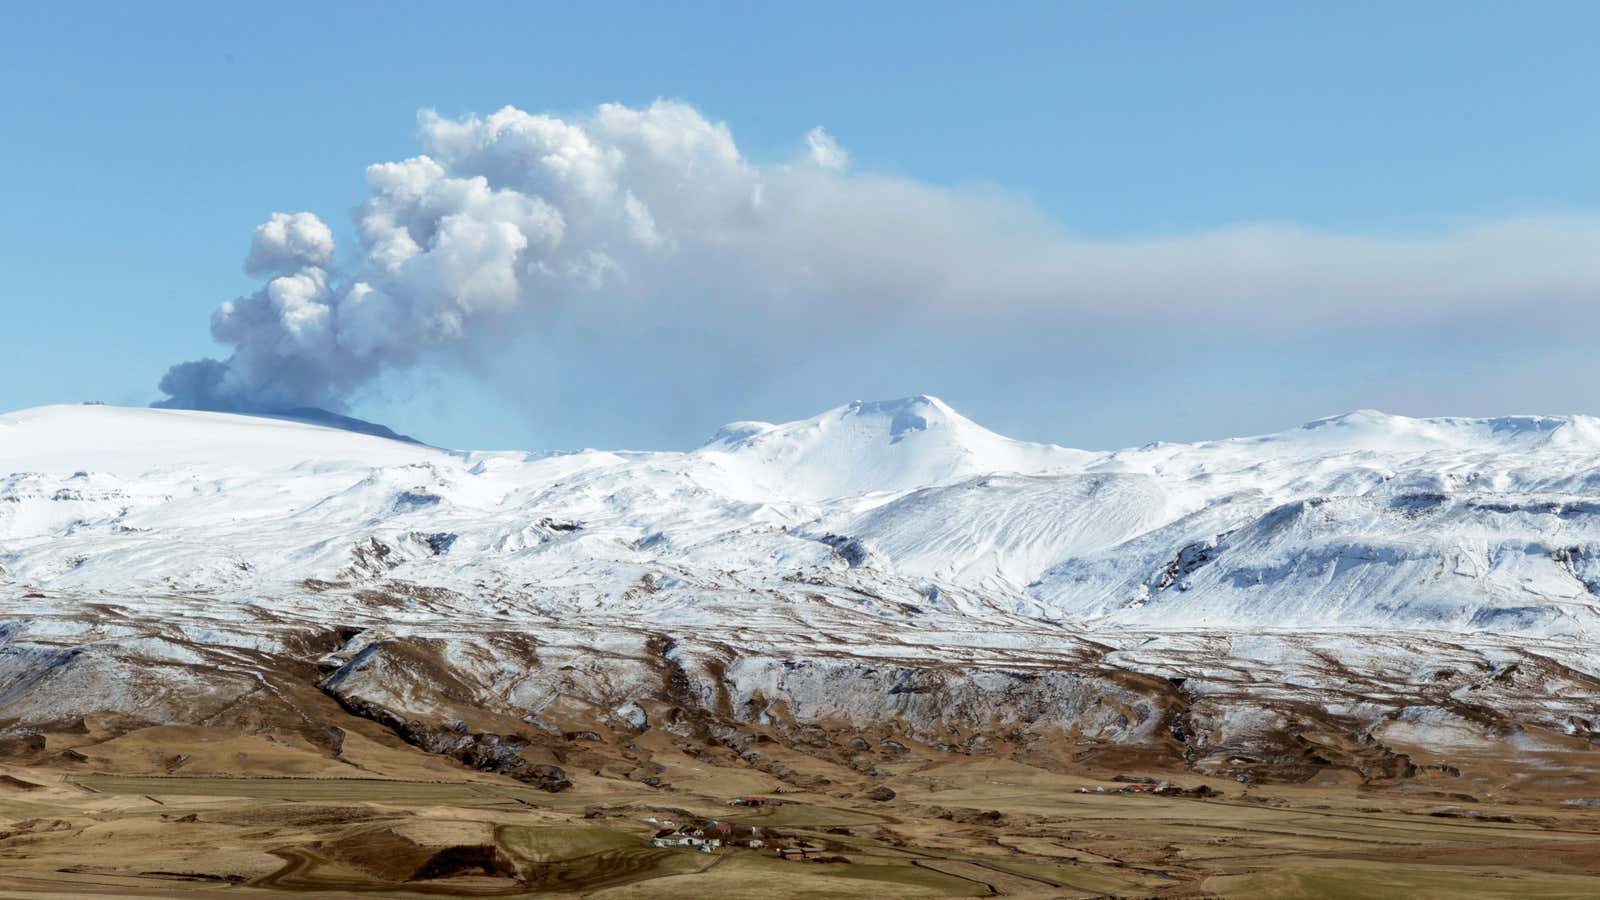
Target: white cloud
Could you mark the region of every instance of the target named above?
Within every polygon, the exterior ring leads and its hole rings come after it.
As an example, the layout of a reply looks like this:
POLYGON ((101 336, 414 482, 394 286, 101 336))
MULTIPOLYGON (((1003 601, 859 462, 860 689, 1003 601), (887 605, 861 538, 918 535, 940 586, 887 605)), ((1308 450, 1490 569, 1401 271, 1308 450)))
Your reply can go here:
POLYGON ((303 212, 294 214, 274 213, 269 220, 255 229, 245 268, 248 274, 260 276, 286 274, 307 266, 326 266, 330 261, 335 247, 332 231, 314 214, 303 212))
POLYGON ((849 162, 849 155, 823 127, 819 126, 810 130, 806 136, 810 160, 815 164, 825 169, 840 170, 845 169, 849 162))
POLYGON ((314 405, 340 408, 354 389, 427 356, 470 354, 475 341, 556 317, 581 317, 628 333, 630 320, 701 322, 770 366, 802 355, 833 331, 913 326, 920 331, 1003 339, 1007 330, 1141 329, 1201 324, 1260 333, 1344 328, 1356 323, 1433 322, 1543 316, 1562 328, 1561 311, 1588 310, 1600 289, 1600 219, 1530 218, 1470 224, 1426 235, 1373 238, 1262 224, 1147 240, 1095 241, 1076 238, 1023 201, 986 188, 954 189, 848 170, 848 154, 820 127, 806 134, 807 165, 760 165, 742 156, 728 128, 682 103, 661 101, 640 110, 611 104, 572 120, 507 109, 452 121, 425 111, 419 118, 423 155, 366 169, 367 198, 355 213, 356 250, 336 265, 332 231, 312 213, 275 214, 254 233, 245 268, 269 279, 259 292, 224 305, 213 318, 212 336, 233 349, 228 359, 177 365, 162 384, 171 405, 254 409, 314 405))

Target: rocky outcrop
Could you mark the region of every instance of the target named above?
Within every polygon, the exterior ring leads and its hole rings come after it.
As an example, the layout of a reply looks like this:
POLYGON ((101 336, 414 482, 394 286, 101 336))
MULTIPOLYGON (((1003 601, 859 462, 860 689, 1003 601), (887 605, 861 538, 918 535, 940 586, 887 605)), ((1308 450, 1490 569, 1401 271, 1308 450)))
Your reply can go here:
POLYGON ((320 682, 318 687, 336 700, 348 712, 387 727, 406 742, 427 752, 451 757, 472 768, 504 775, 553 793, 569 789, 573 784, 560 766, 530 762, 521 753, 534 743, 529 739, 491 733, 470 731, 465 721, 459 721, 452 726, 429 724, 417 718, 409 718, 344 689, 351 666, 358 668, 368 662, 379 649, 375 643, 344 667, 335 671, 320 682))

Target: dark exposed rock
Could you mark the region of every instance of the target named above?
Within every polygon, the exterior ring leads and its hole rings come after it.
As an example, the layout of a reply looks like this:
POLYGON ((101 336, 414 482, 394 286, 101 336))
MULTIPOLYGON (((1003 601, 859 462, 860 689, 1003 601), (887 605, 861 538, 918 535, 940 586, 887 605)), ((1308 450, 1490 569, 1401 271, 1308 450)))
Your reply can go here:
POLYGON ((820 541, 833 549, 836 554, 852 568, 856 568, 862 566, 871 560, 872 554, 869 548, 859 539, 831 533, 821 536, 820 541))
POLYGON ((1207 785, 1202 784, 1192 788, 1185 788, 1174 785, 1169 785, 1156 791, 1157 794, 1164 796, 1211 798, 1222 796, 1221 792, 1207 785))
POLYGON ((1217 544, 1210 541, 1202 541, 1183 546, 1153 581, 1156 590, 1163 591, 1176 584, 1181 591, 1186 589, 1185 579, 1213 559, 1219 551, 1217 544))
POLYGON ((419 535, 428 547, 431 553, 436 556, 447 554, 459 537, 456 533, 440 533, 419 535))
POLYGON ((868 799, 881 802, 886 802, 892 800, 896 797, 896 792, 886 786, 878 786, 867 792, 864 796, 868 799))
POLYGON ((358 578, 383 575, 400 565, 403 560, 391 546, 375 537, 371 537, 368 541, 353 548, 351 552, 352 564, 341 573, 348 577, 358 578))
POLYGON ((43 735, 35 732, 0 732, 0 756, 29 756, 44 751, 46 747, 46 740, 43 735))
POLYGON ((997 810, 981 810, 965 808, 954 809, 935 807, 934 812, 937 818, 948 820, 964 824, 971 824, 997 826, 1006 824, 1008 820, 1004 814, 997 810))
POLYGON ((348 712, 387 727, 408 743, 428 752, 452 757, 473 768, 504 775, 553 793, 572 788, 572 783, 563 769, 556 765, 531 763, 519 753, 530 745, 524 740, 491 733, 463 733, 455 727, 431 726, 414 719, 407 719, 381 706, 344 693, 330 684, 331 678, 318 685, 348 712))

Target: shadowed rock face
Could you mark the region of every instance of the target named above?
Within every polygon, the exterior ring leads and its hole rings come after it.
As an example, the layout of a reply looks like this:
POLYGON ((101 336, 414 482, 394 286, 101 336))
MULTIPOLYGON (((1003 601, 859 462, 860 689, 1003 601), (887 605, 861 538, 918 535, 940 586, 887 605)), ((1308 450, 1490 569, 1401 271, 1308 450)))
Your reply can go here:
POLYGON ((452 727, 427 724, 418 719, 406 717, 355 695, 343 692, 325 681, 319 685, 349 713, 375 722, 388 728, 408 743, 427 752, 451 757, 472 768, 509 776, 554 794, 573 786, 564 770, 558 766, 528 762, 519 752, 531 745, 531 740, 488 733, 469 733, 463 721, 452 727))

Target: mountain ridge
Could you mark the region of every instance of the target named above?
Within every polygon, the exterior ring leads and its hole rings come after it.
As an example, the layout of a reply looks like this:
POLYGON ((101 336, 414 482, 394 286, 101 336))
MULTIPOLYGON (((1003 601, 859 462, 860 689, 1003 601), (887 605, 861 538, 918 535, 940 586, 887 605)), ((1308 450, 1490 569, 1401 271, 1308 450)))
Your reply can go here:
MULTIPOLYGON (((1600 744, 1593 714, 1600 690, 1600 467, 1582 419, 1410 420, 1365 414, 1261 437, 1094 452, 1013 441, 975 425, 933 398, 843 405, 795 423, 746 423, 692 452, 461 452, 285 419, 108 407, 50 407, 0 416, 0 717, 18 734, 93 714, 95 722, 236 726, 315 743, 361 719, 416 747, 474 766, 535 774, 534 757, 565 765, 577 746, 618 749, 630 778, 663 778, 634 749, 650 744, 697 768, 713 752, 741 771, 808 788, 782 760, 821 754, 848 770, 962 756, 1054 766, 1153 766, 1242 782, 1358 779, 1363 788, 1503 790, 1502 758, 1533 774, 1600 744), (860 744, 898 748, 872 762, 860 744)), ((601 783, 586 756, 570 778, 601 783)))
MULTIPOLYGON (((1588 417, 1409 418, 1362 410, 1268 435, 1098 452, 1016 441, 985 429, 932 396, 854 402, 791 423, 733 423, 693 451, 527 453, 451 451, 301 420, 100 406, 44 407, 0 415, 0 538, 0 581, 35 589, 258 591, 292 593, 304 581, 351 582, 388 575, 451 589, 486 581, 568 585, 565 604, 641 603, 631 586, 640 579, 686 591, 758 586, 787 593, 786 579, 845 581, 916 607, 933 595, 957 608, 998 610, 1087 627, 1142 625, 1393 627, 1585 635, 1600 632, 1600 428, 1588 417), (154 545, 174 548, 182 578, 156 564, 154 545), (387 548, 377 569, 370 558, 374 542, 387 548)), ((691 613, 668 591, 657 596, 662 609, 691 613)))

